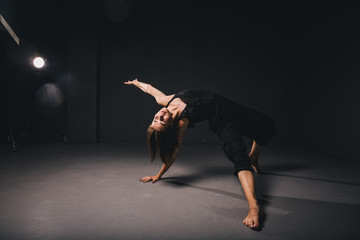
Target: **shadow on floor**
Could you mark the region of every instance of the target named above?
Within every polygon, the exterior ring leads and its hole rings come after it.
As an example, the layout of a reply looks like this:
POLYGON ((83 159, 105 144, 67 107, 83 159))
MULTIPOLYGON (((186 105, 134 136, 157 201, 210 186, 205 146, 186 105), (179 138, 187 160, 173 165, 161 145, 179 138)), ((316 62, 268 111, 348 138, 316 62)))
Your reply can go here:
POLYGON ((244 196, 244 195, 234 193, 222 190, 220 190, 212 188, 198 186, 185 183, 178 181, 168 180, 170 179, 174 179, 174 178, 167 178, 165 182, 163 183, 170 184, 173 186, 179 187, 186 187, 200 190, 214 193, 219 194, 230 197, 238 199, 246 200, 244 196))
MULTIPOLYGON (((231 175, 231 169, 229 172, 229 168, 221 168, 214 166, 208 166, 200 169, 198 174, 187 175, 185 176, 170 177, 162 178, 163 182, 177 188, 181 187, 185 187, 213 193, 218 194, 229 197, 239 199, 246 201, 244 193, 239 193, 239 194, 219 189, 217 189, 195 185, 193 184, 201 179, 225 176, 231 175)), ((274 198, 277 199, 280 197, 273 197, 271 196, 273 181, 277 181, 273 178, 261 178, 261 176, 276 176, 310 180, 324 182, 342 184, 354 186, 360 186, 360 184, 346 181, 332 180, 309 177, 298 176, 292 175, 275 173, 271 172, 262 172, 260 175, 255 175, 255 179, 257 187, 258 195, 258 200, 263 212, 267 217, 269 209, 273 207, 274 198)), ((312 166, 298 165, 289 165, 283 166, 275 169, 280 169, 283 171, 293 171, 301 169, 309 168, 312 166)), ((261 230, 264 227, 266 222, 265 216, 262 220, 262 226, 257 230, 261 230)), ((308 200, 302 200, 305 201, 310 201, 308 200)), ((296 201, 301 201, 297 199, 296 201)))
POLYGON ((207 166, 209 167, 201 167, 201 171, 200 169, 197 174, 186 175, 175 177, 169 177, 161 178, 161 180, 175 180, 184 184, 188 184, 196 182, 202 179, 218 177, 224 176, 228 176, 232 173, 230 169, 229 168, 221 167, 223 168, 215 167, 211 167, 207 166))
POLYGON ((266 175, 277 176, 293 178, 302 179, 318 181, 323 182, 334 183, 348 185, 356 186, 360 186, 360 183, 356 183, 345 181, 332 180, 328 179, 324 179, 309 177, 305 177, 292 175, 282 174, 267 172, 261 172, 262 175, 266 175))
POLYGON ((273 165, 275 164, 269 165, 261 165, 260 163, 262 169, 264 168, 268 171, 272 172, 273 171, 284 171, 286 172, 295 171, 307 169, 314 168, 314 166, 307 165, 303 164, 297 164, 281 163, 283 164, 279 164, 273 165))

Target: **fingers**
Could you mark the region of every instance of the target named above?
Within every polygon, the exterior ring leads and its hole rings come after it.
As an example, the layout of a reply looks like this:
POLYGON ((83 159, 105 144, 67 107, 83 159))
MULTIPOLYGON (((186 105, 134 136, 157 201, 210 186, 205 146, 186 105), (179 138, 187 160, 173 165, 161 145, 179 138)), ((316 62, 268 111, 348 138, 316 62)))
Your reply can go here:
POLYGON ((148 177, 143 177, 138 180, 142 182, 145 183, 151 180, 153 178, 146 176, 148 177))
POLYGON ((138 179, 140 180, 138 181, 145 182, 147 178, 147 177, 143 177, 138 179))
POLYGON ((133 83, 138 81, 136 77, 133 81, 130 81, 130 80, 123 83, 129 85, 133 84, 135 84, 133 83))
POLYGON ((151 183, 154 183, 158 181, 160 179, 158 178, 154 176, 155 177, 147 176, 145 177, 139 178, 139 182, 140 181, 144 183, 151 181, 153 182, 151 183))

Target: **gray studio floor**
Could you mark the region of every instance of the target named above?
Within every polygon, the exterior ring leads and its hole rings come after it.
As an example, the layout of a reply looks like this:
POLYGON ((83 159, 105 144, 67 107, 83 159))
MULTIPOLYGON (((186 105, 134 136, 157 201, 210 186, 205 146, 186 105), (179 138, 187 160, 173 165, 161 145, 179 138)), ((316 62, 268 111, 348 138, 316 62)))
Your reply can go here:
POLYGON ((360 187, 359 164, 349 160, 341 160, 299 148, 274 145, 264 148, 260 159, 262 167, 266 174, 256 176, 258 196, 267 216, 261 231, 254 231, 242 226, 242 219, 247 215, 247 204, 239 182, 232 174, 232 164, 226 158, 219 146, 215 144, 184 145, 173 167, 164 175, 164 179, 154 184, 138 182, 139 177, 156 174, 162 164, 158 161, 150 165, 145 143, 133 144, 113 144, 49 144, 23 145, 17 153, 7 152, 8 146, 2 144, 0 156, 0 239, 176 239, 339 239, 352 239, 360 236, 358 217, 360 213, 360 187))

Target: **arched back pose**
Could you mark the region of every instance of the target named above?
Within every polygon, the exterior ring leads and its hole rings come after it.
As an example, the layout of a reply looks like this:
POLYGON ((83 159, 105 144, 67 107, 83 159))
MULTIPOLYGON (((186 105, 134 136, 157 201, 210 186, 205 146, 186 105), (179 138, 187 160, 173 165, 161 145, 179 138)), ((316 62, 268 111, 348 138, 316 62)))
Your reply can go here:
POLYGON ((154 97, 159 105, 164 106, 161 110, 155 114, 154 118, 147 131, 148 144, 151 157, 151 162, 157 156, 161 158, 163 165, 158 174, 154 176, 148 176, 138 179, 145 183, 150 181, 154 182, 158 181, 174 162, 182 142, 184 131, 188 128, 194 127, 194 123, 205 120, 209 121, 209 129, 217 134, 223 145, 223 149, 226 155, 234 164, 234 175, 239 178, 249 205, 249 212, 243 223, 248 227, 255 229, 259 227, 259 220, 260 208, 256 196, 252 170, 257 173, 259 173, 258 158, 261 146, 268 144, 276 132, 276 128, 271 118, 266 115, 255 110, 240 105, 226 98, 211 92, 201 91, 190 91, 186 90, 172 95, 166 95, 149 84, 141 82, 136 79, 123 84, 134 85, 154 97), (246 147, 241 136, 247 136, 254 140, 250 154, 247 154, 246 147))

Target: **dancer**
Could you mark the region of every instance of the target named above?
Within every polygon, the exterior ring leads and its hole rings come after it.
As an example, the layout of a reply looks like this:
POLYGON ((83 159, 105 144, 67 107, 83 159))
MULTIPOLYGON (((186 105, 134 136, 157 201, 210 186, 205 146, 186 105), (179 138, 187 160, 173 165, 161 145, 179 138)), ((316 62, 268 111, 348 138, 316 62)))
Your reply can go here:
POLYGON ((261 147, 268 144, 276 132, 276 128, 271 118, 264 114, 253 109, 242 106, 226 98, 214 93, 205 91, 193 91, 185 90, 175 94, 167 95, 155 88, 149 84, 136 80, 124 82, 124 84, 133 85, 154 97, 157 103, 163 107, 160 111, 156 113, 152 122, 148 128, 147 133, 148 146, 150 151, 151 163, 157 156, 162 160, 163 164, 159 172, 154 176, 145 176, 138 180, 144 183, 151 181, 153 183, 159 180, 174 162, 182 142, 184 131, 188 128, 194 128, 194 123, 206 120, 209 122, 209 129, 217 134, 222 143, 222 147, 228 159, 234 163, 234 175, 238 177, 242 186, 249 205, 249 211, 247 216, 243 221, 244 225, 250 228, 255 229, 259 227, 259 217, 261 213, 258 201, 256 197, 253 172, 260 173, 258 159, 261 147), (246 147, 242 139, 242 135, 253 139, 251 151, 247 154, 246 147))

